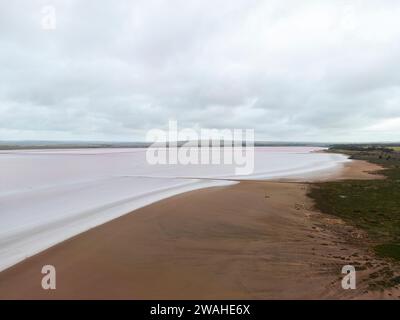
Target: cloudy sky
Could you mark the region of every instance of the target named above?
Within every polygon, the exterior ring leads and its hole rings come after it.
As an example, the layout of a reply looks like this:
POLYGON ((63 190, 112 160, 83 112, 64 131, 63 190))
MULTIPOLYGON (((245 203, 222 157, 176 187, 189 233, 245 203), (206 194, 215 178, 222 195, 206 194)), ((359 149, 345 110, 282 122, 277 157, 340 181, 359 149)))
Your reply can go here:
POLYGON ((47 140, 144 140, 146 132, 153 128, 165 128, 169 120, 177 120, 180 128, 254 128, 257 140, 308 141, 400 141, 400 0, 325 1, 321 0, 129 0, 125 1, 73 0, 52 1, 22 0, 6 1, 0 0, 0 140, 36 139, 47 140))

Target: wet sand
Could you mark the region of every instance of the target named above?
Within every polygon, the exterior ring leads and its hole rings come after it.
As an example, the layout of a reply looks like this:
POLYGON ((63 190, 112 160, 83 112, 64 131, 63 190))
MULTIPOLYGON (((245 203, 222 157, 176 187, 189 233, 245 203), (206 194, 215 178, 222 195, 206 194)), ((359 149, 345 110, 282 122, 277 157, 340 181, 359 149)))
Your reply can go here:
MULTIPOLYGON (((186 193, 166 199, 145 207, 74 237, 24 261, 0 273, 0 299, 287 299, 316 299, 397 297, 398 291, 368 292, 366 281, 370 272, 382 263, 374 258, 367 248, 365 235, 333 217, 314 211, 312 202, 307 197, 308 183, 254 181, 240 183, 232 186, 211 188, 186 193), (370 262, 372 267, 357 274, 357 290, 342 290, 341 285, 341 269, 344 264, 360 263, 370 262), (45 291, 41 288, 42 266, 47 264, 54 265, 57 271, 57 289, 45 291)), ((355 161, 349 164, 333 178, 377 178, 367 172, 378 170, 377 166, 361 161, 355 161)))

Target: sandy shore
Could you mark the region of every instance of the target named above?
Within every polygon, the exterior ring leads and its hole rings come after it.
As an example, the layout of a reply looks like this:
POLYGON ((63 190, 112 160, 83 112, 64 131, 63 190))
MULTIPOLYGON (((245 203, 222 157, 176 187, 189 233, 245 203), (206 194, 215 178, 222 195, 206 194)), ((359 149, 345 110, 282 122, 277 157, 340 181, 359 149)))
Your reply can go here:
MULTIPOLYGON (((205 189, 186 193, 163 200, 88 231, 51 248, 0 273, 0 299, 72 299, 104 299, 278 299, 289 298, 302 299, 396 297, 400 294, 392 290, 379 293, 367 292, 367 275, 384 262, 375 259, 365 246, 365 235, 344 224, 338 219, 313 211, 311 201, 306 197, 308 184, 296 182, 256 182, 243 182, 232 186, 205 189), (341 285, 341 267, 346 264, 361 264, 367 261, 371 264, 371 268, 358 273, 357 290, 342 290, 341 285), (57 290, 44 291, 41 287, 41 267, 47 264, 55 265, 57 272, 57 290)), ((356 161, 346 165, 339 175, 330 178, 377 178, 367 172, 377 170, 377 166, 361 161, 356 161)))

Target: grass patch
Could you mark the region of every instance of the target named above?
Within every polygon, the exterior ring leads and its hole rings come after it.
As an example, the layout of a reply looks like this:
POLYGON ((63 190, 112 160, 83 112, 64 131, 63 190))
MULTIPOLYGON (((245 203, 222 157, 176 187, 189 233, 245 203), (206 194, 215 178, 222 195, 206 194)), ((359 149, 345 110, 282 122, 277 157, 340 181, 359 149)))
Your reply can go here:
POLYGON ((380 244, 382 245, 378 245, 374 248, 377 254, 382 257, 389 257, 396 260, 400 261, 400 244, 380 244))
POLYGON ((386 176, 385 180, 357 180, 330 182, 320 183, 314 184, 310 191, 309 195, 314 199, 316 207, 323 212, 337 216, 341 218, 345 221, 367 232, 372 240, 377 244, 374 248, 377 254, 383 257, 388 257, 396 260, 400 260, 400 152, 380 148, 360 150, 344 149, 341 146, 340 150, 336 149, 331 150, 335 152, 344 152, 350 155, 354 159, 365 160, 382 165, 385 169, 378 173, 386 176))

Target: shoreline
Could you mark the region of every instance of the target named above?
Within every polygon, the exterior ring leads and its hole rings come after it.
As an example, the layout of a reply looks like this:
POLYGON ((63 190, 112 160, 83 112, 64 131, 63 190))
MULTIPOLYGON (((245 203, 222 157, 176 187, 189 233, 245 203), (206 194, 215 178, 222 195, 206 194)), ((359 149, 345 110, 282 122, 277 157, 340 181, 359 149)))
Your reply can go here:
MULTIPOLYGON (((361 284, 356 292, 343 290, 340 286, 341 266, 355 258, 374 260, 359 238, 351 239, 340 236, 341 229, 353 230, 338 220, 314 211, 312 202, 307 196, 308 182, 268 181, 243 181, 232 186, 209 188, 184 193, 154 203, 87 231, 67 240, 0 272, 0 299, 282 299, 367 298, 378 293, 370 293, 366 286, 361 284), (44 291, 40 286, 42 265, 53 264, 57 271, 57 291, 44 291)), ((375 165, 361 161, 353 161, 344 167, 334 179, 370 179, 379 177, 366 173, 380 168, 375 165)), ((361 272, 359 279, 367 278, 368 272, 361 272)))
POLYGON ((254 169, 251 175, 239 176, 234 174, 236 165, 162 166, 155 168, 146 161, 146 149, 124 149, 117 151, 112 149, 90 150, 38 150, 27 152, 14 151, 10 154, 1 154, 0 165, 5 170, 0 187, 0 194, 2 210, 0 228, 0 272, 9 267, 70 238, 128 213, 139 208, 169 197, 192 190, 236 182, 240 179, 272 179, 297 173, 300 177, 307 172, 339 167, 348 157, 341 155, 312 155, 310 151, 322 149, 315 147, 287 148, 283 147, 254 149, 254 169), (24 174, 18 174, 15 168, 23 168, 24 174))

